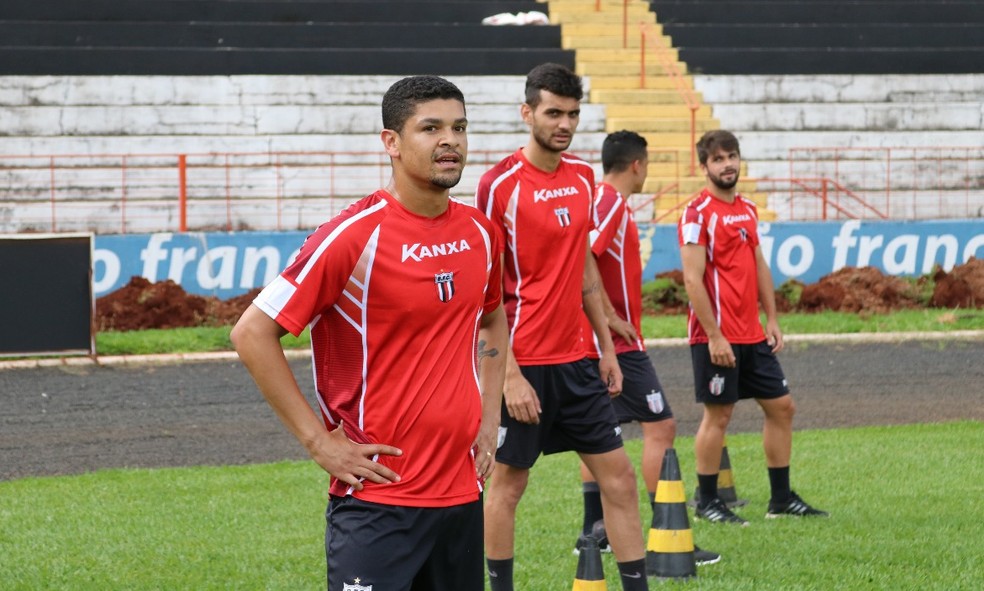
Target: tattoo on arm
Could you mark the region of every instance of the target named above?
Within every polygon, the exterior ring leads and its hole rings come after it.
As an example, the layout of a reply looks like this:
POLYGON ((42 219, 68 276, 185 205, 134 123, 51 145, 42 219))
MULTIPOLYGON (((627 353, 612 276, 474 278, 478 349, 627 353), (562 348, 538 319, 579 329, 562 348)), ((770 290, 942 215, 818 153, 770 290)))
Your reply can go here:
POLYGON ((499 354, 499 350, 496 348, 486 349, 486 344, 487 344, 485 340, 479 340, 478 345, 478 355, 479 359, 486 357, 495 357, 499 354))
POLYGON ((595 293, 599 292, 599 286, 598 282, 594 282, 588 285, 584 285, 582 289, 582 296, 586 296, 595 293))

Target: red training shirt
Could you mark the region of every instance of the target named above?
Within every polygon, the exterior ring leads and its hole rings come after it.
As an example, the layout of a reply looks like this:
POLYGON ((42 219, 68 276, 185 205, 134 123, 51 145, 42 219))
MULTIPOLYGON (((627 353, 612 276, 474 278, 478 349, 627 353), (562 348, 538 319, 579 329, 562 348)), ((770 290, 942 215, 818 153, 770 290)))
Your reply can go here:
MULTIPOLYGON (((595 189, 594 208, 594 230, 590 232, 592 252, 596 259, 605 290, 618 316, 634 326, 637 336, 641 334, 642 267, 638 229, 626 199, 610 184, 602 183, 595 189)), ((590 358, 600 358, 600 350, 587 316, 583 315, 583 331, 590 358)), ((641 337, 630 343, 612 331, 616 354, 632 351, 646 351, 641 337)))
POLYGON ((477 340, 480 318, 497 307, 502 293, 498 238, 488 219, 475 208, 453 200, 444 214, 432 219, 413 214, 382 189, 356 203, 316 230, 304 243, 296 260, 256 298, 255 304, 295 336, 310 324, 315 381, 324 420, 330 430, 343 422, 347 436, 357 443, 385 443, 403 449, 403 456, 379 456, 377 460, 402 476, 399 483, 376 484, 366 480, 360 492, 333 478, 331 495, 352 495, 365 501, 394 505, 429 507, 453 506, 478 500, 480 489, 471 448, 481 421, 481 396, 478 383, 477 340))
MULTIPOLYGON (((681 246, 692 244, 704 246, 708 251, 703 283, 709 295, 713 312, 724 336, 729 342, 737 344, 751 344, 763 341, 765 336, 759 316, 757 270, 755 251, 759 244, 757 208, 753 202, 739 195, 730 203, 717 198, 706 190, 688 204, 678 224, 678 241, 681 246)), ((688 321, 688 336, 691 344, 708 342, 708 337, 697 319, 691 306, 688 321)))
POLYGON ((504 278, 503 301, 510 328, 510 344, 519 365, 546 365, 566 363, 584 358, 585 352, 581 337, 582 294, 584 259, 590 229, 594 172, 587 162, 565 153, 557 169, 551 172, 538 169, 528 161, 520 148, 484 174, 477 189, 476 204, 491 220, 500 233, 504 248, 504 278))

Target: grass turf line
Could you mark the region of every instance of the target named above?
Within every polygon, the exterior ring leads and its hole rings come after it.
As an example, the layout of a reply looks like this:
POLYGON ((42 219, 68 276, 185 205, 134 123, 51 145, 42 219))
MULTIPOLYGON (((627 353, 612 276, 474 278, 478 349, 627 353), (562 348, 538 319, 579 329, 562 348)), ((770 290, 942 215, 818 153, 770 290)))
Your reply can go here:
MULTIPOLYGON (((751 502, 738 511, 752 523, 743 529, 691 521, 697 544, 724 554, 720 564, 700 568, 697 583, 650 583, 650 587, 713 590, 885 589, 978 590, 984 574, 980 556, 980 524, 984 519, 984 465, 978 460, 984 422, 968 422, 796 432, 792 476, 793 486, 809 502, 833 513, 831 519, 763 519, 769 492, 759 434, 729 434, 728 445, 738 494, 751 502)), ((147 470, 106 470, 78 476, 34 478, 0 482, 0 587, 6 590, 225 589, 324 589, 323 534, 327 477, 310 461, 258 465, 147 470)), ((570 553, 581 523, 581 498, 576 455, 564 454, 542 458, 534 468, 518 517, 516 580, 517 589, 548 591, 570 589, 578 560, 570 553)), ((676 444, 686 490, 690 495, 694 485, 693 438, 680 437, 676 444)), ((609 589, 620 589, 613 556, 604 555, 604 568, 609 589)), ((641 441, 626 441, 629 454, 638 461, 641 441)), ((640 513, 648 527, 652 512, 645 506, 640 513)))

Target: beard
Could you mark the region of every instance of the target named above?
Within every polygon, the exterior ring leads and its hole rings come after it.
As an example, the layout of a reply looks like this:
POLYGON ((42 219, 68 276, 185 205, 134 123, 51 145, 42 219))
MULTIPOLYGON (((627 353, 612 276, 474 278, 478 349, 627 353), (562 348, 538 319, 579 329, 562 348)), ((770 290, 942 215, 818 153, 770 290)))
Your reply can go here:
POLYGON ((544 134, 534 129, 533 137, 537 144, 545 150, 550 152, 559 153, 563 152, 568 149, 573 139, 573 135, 564 143, 562 145, 555 142, 551 143, 552 136, 544 134))
POLYGON ((462 174, 461 170, 456 172, 451 172, 440 174, 431 175, 430 182, 434 185, 446 189, 450 189, 456 186, 460 181, 462 174))
POLYGON ((738 172, 735 172, 733 180, 727 181, 723 180, 720 176, 715 176, 711 174, 708 174, 708 178, 713 185, 723 190, 730 190, 734 188, 738 182, 740 176, 738 172))

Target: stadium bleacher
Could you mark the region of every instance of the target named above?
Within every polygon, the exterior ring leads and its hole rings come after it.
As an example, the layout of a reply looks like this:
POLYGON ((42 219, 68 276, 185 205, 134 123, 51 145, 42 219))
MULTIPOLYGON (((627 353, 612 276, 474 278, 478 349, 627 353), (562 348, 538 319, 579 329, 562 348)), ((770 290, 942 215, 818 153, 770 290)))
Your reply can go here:
POLYGON ((489 27, 481 25, 483 18, 503 12, 547 11, 546 5, 532 0, 485 1, 481 0, 93 0, 78 2, 73 0, 6 0, 0 4, 0 75, 242 75, 255 74, 382 75, 415 74, 471 75, 518 75, 547 60, 574 67, 574 52, 560 48, 560 31, 558 26, 489 27))
MULTIPOLYGON (((517 113, 525 72, 536 63, 559 60, 584 75, 588 92, 573 149, 582 154, 597 150, 605 133, 630 126, 680 154, 669 161, 652 158, 648 192, 662 191, 678 174, 669 207, 687 197, 700 178, 678 178, 689 148, 689 113, 660 64, 649 56, 642 84, 638 31, 624 38, 622 0, 487 1, 483 0, 280 0, 93 0, 89 2, 8 0, 0 4, 0 109, 5 161, 0 196, 0 231, 44 230, 44 223, 22 222, 27 203, 35 203, 43 220, 54 194, 49 179, 77 199, 118 199, 122 191, 111 182, 73 183, 73 164, 40 158, 25 171, 17 168, 26 156, 162 155, 162 162, 184 153, 378 152, 379 98, 390 83, 405 74, 434 73, 448 76, 464 90, 469 104, 471 150, 506 154, 525 142, 526 130, 517 113), (552 26, 481 26, 480 19, 493 14, 533 10, 550 14, 552 26)), ((719 126, 738 132, 748 164, 746 178, 789 176, 792 148, 982 147, 984 73, 951 74, 968 68, 960 53, 929 47, 925 54, 941 61, 934 75, 923 72, 928 59, 856 60, 884 69, 865 75, 827 61, 831 74, 817 73, 808 52, 787 51, 794 41, 805 47, 826 40, 830 46, 809 51, 837 54, 854 40, 856 56, 906 36, 897 32, 948 28, 953 35, 917 37, 930 46, 947 36, 958 47, 972 23, 978 32, 984 22, 978 3, 961 0, 926 2, 858 0, 716 2, 630 0, 628 14, 633 21, 647 19, 674 42, 666 52, 684 71, 683 79, 703 100, 697 112, 698 131, 719 126), (692 43, 707 37, 727 54, 702 63, 692 43), (750 41, 769 38, 773 46, 748 48, 750 41), (773 53, 771 60, 744 59, 760 53, 773 53), (688 12, 708 22, 686 21, 688 12), (775 53, 803 57, 799 62, 775 53)), ((966 169, 926 173, 945 182, 964 203, 980 197, 984 174, 966 169)), ((840 171, 875 183, 871 168, 840 163, 840 171)), ((900 211, 898 217, 949 215, 935 206, 900 211)), ((103 228, 82 214, 68 221, 100 231, 118 231, 118 221, 103 228)), ((125 178, 140 187, 138 157, 123 164, 125 178)), ((466 195, 482 171, 478 165, 468 168, 459 190, 466 195)), ((173 193, 171 175, 155 170, 169 179, 160 190, 173 193)), ((381 180, 364 170, 361 177, 376 185, 381 180)), ((379 169, 378 157, 364 163, 366 169, 379 169)), ((311 196, 323 194, 325 185, 311 186, 311 196)), ((357 193, 363 186, 335 181, 357 193)), ((135 225, 127 231, 154 229, 135 225)))
POLYGON ((984 17, 984 3, 972 0, 650 0, 650 5, 692 71, 705 74, 770 74, 774 75, 823 74, 915 74, 978 73, 984 60, 984 46, 980 30, 984 17))

